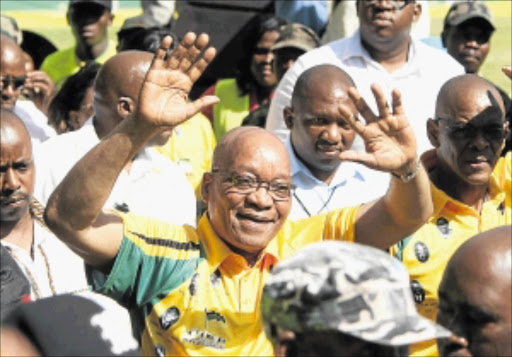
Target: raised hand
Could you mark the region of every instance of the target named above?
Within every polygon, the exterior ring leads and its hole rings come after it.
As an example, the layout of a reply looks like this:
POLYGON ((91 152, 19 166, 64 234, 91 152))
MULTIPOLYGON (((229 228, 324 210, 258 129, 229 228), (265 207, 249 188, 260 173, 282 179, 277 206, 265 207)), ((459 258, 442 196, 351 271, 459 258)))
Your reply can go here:
POLYGON ((168 36, 164 38, 155 56, 142 86, 139 98, 139 105, 137 109, 137 119, 159 127, 173 127, 182 123, 206 107, 219 101, 216 96, 205 96, 193 102, 188 102, 188 95, 194 83, 200 76, 215 56, 216 52, 214 48, 207 48, 210 37, 206 34, 202 34, 197 37, 195 33, 189 32, 170 56, 166 59, 167 52, 173 40, 168 36))
POLYGON ((373 169, 388 172, 392 172, 399 175, 404 175, 414 171, 417 164, 416 140, 414 132, 410 126, 403 109, 399 91, 395 89, 392 93, 392 113, 388 107, 384 94, 378 85, 373 84, 371 88, 377 103, 379 115, 375 115, 355 88, 350 88, 348 92, 350 98, 367 124, 356 120, 349 107, 343 104, 339 106, 339 112, 364 141, 366 151, 358 151, 350 150, 342 152, 339 157, 340 160, 359 162, 373 169))
POLYGON ((55 87, 53 82, 50 78, 45 72, 41 71, 32 71, 27 74, 27 79, 24 86, 26 91, 28 91, 28 95, 34 103, 38 109, 47 114, 49 105, 53 96, 55 87))

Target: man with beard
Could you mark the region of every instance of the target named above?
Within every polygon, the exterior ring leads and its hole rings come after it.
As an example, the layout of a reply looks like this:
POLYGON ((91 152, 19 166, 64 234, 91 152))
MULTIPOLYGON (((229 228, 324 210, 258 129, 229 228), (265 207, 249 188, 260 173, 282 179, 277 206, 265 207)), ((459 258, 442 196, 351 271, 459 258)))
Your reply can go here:
POLYGON ((196 229, 169 224, 131 214, 116 214, 101 211, 119 173, 147 141, 160 131, 175 127, 206 107, 217 102, 218 98, 205 96, 194 102, 188 102, 188 93, 215 55, 215 49, 208 48, 209 35, 188 33, 169 57, 167 51, 171 44, 170 36, 164 39, 146 76, 135 111, 76 164, 52 195, 45 213, 45 220, 54 232, 85 259, 91 268, 92 283, 95 289, 111 296, 136 310, 144 355, 272 355, 272 345, 263 331, 259 305, 262 290, 269 273, 278 260, 283 259, 306 244, 325 239, 355 241, 385 249, 415 231, 433 213, 428 179, 417 158, 415 138, 403 111, 399 91, 393 91, 392 112, 387 108, 382 90, 377 86, 373 87, 380 114, 374 115, 355 89, 349 90, 349 96, 359 112, 363 113, 366 123, 356 121, 354 113, 344 104, 338 105, 343 117, 369 145, 366 152, 343 151, 339 156, 340 160, 352 160, 393 174, 387 195, 367 205, 338 210, 295 222, 287 220, 291 202, 290 166, 285 147, 276 136, 258 127, 238 127, 225 135, 215 150, 211 172, 204 174, 202 190, 207 209, 196 229))
POLYGON ((113 4, 113 0, 70 0, 67 15, 67 20, 72 29, 72 32, 76 42, 72 47, 52 53, 45 59, 41 67, 59 87, 68 76, 74 74, 88 61, 95 61, 102 64, 116 53, 116 44, 108 40, 108 27, 112 25, 113 17, 112 10, 113 4))
POLYGON ((299 76, 292 97, 292 106, 284 109, 284 118, 290 133, 286 146, 290 159, 292 180, 296 188, 293 193, 292 207, 289 218, 298 219, 361 203, 369 202, 382 196, 388 188, 389 179, 386 174, 377 172, 357 163, 341 162, 338 157, 344 150, 350 150, 357 134, 337 109, 340 103, 346 104, 351 110, 353 115, 357 115, 357 109, 352 103, 348 95, 349 87, 356 87, 350 76, 337 66, 329 65, 320 65, 308 69, 299 76))
MULTIPOLYGON (((423 227, 394 247, 392 251, 408 268, 411 279, 411 285, 419 311, 422 315, 432 320, 436 318, 438 307, 437 291, 445 268, 451 256, 463 243, 476 234, 499 226, 512 223, 511 178, 512 174, 512 154, 508 153, 506 157, 500 158, 509 124, 504 119, 504 107, 500 96, 493 84, 475 74, 467 74, 451 79, 442 87, 438 97, 435 118, 429 119, 427 127, 429 137, 435 149, 424 154, 422 158, 430 177, 434 213, 423 227)), ((416 355, 437 355, 436 346, 433 342, 412 347, 412 352, 416 355)))

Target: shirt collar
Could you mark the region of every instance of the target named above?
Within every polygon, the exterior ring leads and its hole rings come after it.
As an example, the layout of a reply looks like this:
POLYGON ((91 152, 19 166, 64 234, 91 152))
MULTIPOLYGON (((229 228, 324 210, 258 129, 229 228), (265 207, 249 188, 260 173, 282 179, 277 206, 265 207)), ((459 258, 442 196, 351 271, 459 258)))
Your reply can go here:
MULTIPOLYGON (((363 46, 360 31, 358 28, 351 37, 339 40, 333 44, 334 50, 341 41, 348 41, 345 46, 343 46, 339 57, 342 62, 352 58, 361 58, 368 64, 373 64, 374 66, 381 67, 381 65, 372 58, 368 52, 363 46)), ((422 69, 419 62, 420 59, 418 55, 418 46, 422 45, 410 35, 410 43, 407 63, 404 67, 393 73, 393 74, 400 73, 403 71, 408 74, 413 71, 422 69)))
MULTIPOLYGON (((231 251, 229 247, 215 234, 208 217, 206 213, 201 218, 198 225, 198 230, 200 238, 203 244, 211 275, 221 264, 231 259, 236 259, 243 258, 237 254, 231 251)), ((255 265, 260 267, 260 269, 269 269, 276 264, 278 260, 277 255, 278 251, 275 237, 262 252, 258 261, 255 265)), ((244 269, 250 269, 247 265, 244 269)))

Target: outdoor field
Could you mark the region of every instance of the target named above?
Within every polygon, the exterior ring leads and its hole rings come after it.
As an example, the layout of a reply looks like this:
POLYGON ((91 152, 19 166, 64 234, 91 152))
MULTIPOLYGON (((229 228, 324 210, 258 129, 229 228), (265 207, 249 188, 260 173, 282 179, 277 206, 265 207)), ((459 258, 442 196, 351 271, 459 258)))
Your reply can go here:
MULTIPOLYGON (((34 1, 24 0, 1 0, 2 13, 15 18, 22 29, 29 30, 42 34, 56 45, 59 49, 68 47, 73 44, 73 39, 65 18, 68 1, 64 0, 45 1, 39 0, 34 1)), ((510 66, 512 59, 511 51, 512 35, 512 1, 507 0, 484 1, 490 8, 495 17, 496 31, 492 37, 491 50, 481 70, 481 74, 499 86, 510 95, 512 94, 511 82, 502 74, 501 68, 506 65, 510 66)), ((110 37, 115 40, 117 32, 126 18, 141 14, 140 0, 123 0, 118 2, 118 8, 115 15, 114 24, 110 31, 110 37)), ((431 27, 431 36, 438 36, 442 29, 442 23, 449 7, 445 1, 430 1, 431 27)))

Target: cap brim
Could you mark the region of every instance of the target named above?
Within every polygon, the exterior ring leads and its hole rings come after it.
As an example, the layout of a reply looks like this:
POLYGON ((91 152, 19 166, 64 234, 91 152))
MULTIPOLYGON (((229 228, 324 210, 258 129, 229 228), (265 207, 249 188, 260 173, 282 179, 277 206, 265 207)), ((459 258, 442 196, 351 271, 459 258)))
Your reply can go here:
POLYGON ((278 50, 284 48, 296 48, 304 51, 307 52, 310 50, 315 48, 316 47, 311 47, 304 44, 297 44, 296 42, 290 41, 282 41, 272 46, 272 51, 278 50))
POLYGON ((464 22, 469 20, 472 19, 481 19, 487 22, 490 27, 491 27, 493 31, 496 29, 492 22, 492 20, 486 17, 479 14, 473 14, 468 14, 462 15, 454 20, 453 20, 448 23, 452 26, 457 26, 464 22))
POLYGON ((445 328, 419 315, 414 316, 409 316, 400 321, 394 320, 386 321, 370 329, 346 332, 340 327, 340 331, 363 340, 383 345, 398 346, 410 345, 414 343, 442 338, 448 338, 452 333, 445 328))

